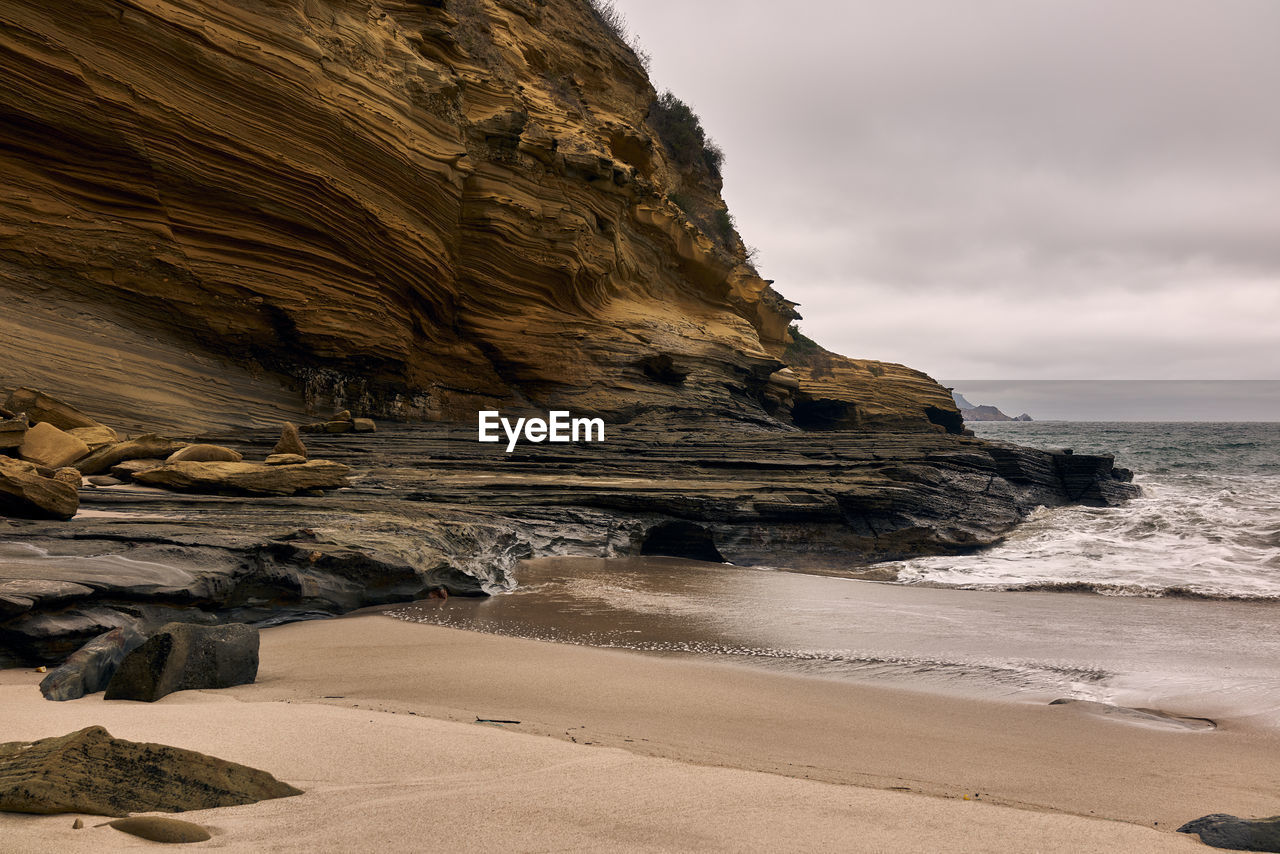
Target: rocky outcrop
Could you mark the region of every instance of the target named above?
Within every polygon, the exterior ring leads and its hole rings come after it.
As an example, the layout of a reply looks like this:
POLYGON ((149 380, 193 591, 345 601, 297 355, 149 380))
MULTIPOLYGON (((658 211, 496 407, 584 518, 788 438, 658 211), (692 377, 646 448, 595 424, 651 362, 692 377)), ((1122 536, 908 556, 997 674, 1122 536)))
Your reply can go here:
POLYGON ((225 688, 255 682, 259 661, 259 634, 257 629, 241 624, 202 626, 185 623, 170 623, 161 628, 124 658, 105 689, 105 699, 153 702, 176 691, 225 688))
POLYGON ((1177 830, 1182 833, 1197 834, 1206 845, 1224 849, 1260 852, 1280 852, 1280 816, 1254 820, 1238 818, 1227 814, 1213 814, 1188 822, 1177 830))
POLYGON ((43 476, 35 464, 0 455, 0 517, 71 519, 79 508, 79 498, 77 488, 51 476, 43 476))
POLYGON ((71 655, 63 664, 51 671, 40 683, 41 694, 47 699, 55 701, 67 701, 104 690, 125 657, 147 639, 130 625, 114 629, 95 638, 71 655))
MULTIPOLYGON (((752 268, 725 214, 718 173, 672 153, 650 120, 656 95, 634 53, 605 27, 585 0, 393 0, 374 8, 354 0, 200 3, 183 0, 70 0, 61 4, 3 4, 0 19, 0 297, 11 310, 0 322, 7 371, 76 401, 122 429, 192 432, 255 426, 335 402, 367 415, 470 420, 478 408, 568 409, 620 421, 716 414, 763 424, 788 423, 794 378, 779 375, 794 310, 752 268)), ((917 424, 931 406, 955 412, 924 375, 868 362, 814 381, 798 423, 917 424), (843 416, 829 414, 827 400, 848 406, 843 416)))
POLYGON ((956 405, 959 409, 965 421, 994 422, 1007 422, 1012 421, 1029 422, 1035 420, 1028 414, 1024 413, 1015 417, 1008 416, 996 407, 989 405, 974 405, 965 399, 963 395, 953 390, 952 395, 956 405))
POLYGON ((790 380, 790 394, 779 399, 779 407, 791 401, 791 415, 796 425, 807 430, 853 430, 914 431, 931 429, 960 434, 963 429, 961 417, 949 393, 924 373, 891 363, 851 359, 828 351, 792 327, 783 357, 790 368, 790 377, 775 378, 775 385, 790 380))
POLYGON ((195 752, 157 744, 132 742, 114 738, 103 728, 94 726, 63 736, 36 741, 0 743, 0 811, 41 814, 80 813, 122 817, 134 812, 177 812, 238 805, 301 794, 299 790, 262 771, 195 752))
POLYGON ((133 481, 180 491, 251 495, 292 495, 303 491, 333 489, 346 486, 351 470, 346 466, 326 460, 313 460, 294 464, 273 464, 242 462, 167 462, 164 466, 134 472, 133 481))
MULTIPOLYGON (((10 562, 10 571, 33 581, 14 581, 9 593, 33 604, 0 620, 0 649, 10 653, 10 663, 57 663, 89 639, 117 625, 137 625, 148 632, 173 619, 269 624, 419 598, 442 586, 453 596, 507 588, 510 568, 521 558, 552 555, 618 556, 677 552, 734 562, 883 577, 887 571, 873 562, 926 554, 967 552, 996 542, 1037 506, 1059 506, 1073 499, 1105 506, 1137 492, 1109 457, 1046 452, 937 432, 770 432, 710 421, 698 429, 618 428, 603 445, 520 445, 512 455, 476 442, 473 425, 389 426, 354 443, 349 435, 317 435, 311 450, 353 468, 351 488, 327 494, 241 499, 120 487, 85 491, 86 506, 107 511, 65 523, 13 522, 0 540, 20 540, 51 555, 10 562), (34 581, 69 585, 58 597, 37 595, 34 581)), ((266 429, 245 442, 224 441, 250 459, 271 451, 278 434, 266 429)))
POLYGON ((27 430, 22 443, 18 451, 20 458, 37 465, 53 469, 61 468, 77 461, 89 454, 90 449, 84 442, 48 423, 42 422, 36 424, 27 430))

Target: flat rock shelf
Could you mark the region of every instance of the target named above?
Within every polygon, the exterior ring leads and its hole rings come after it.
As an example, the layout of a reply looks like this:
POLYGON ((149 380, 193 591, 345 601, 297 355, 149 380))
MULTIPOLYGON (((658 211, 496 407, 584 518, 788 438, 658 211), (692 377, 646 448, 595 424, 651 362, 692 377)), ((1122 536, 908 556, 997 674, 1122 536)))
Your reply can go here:
MULTIPOLYGON (((766 431, 726 422, 674 427, 610 427, 606 442, 580 445, 520 445, 513 454, 477 441, 474 425, 389 425, 375 434, 316 435, 308 439, 314 453, 352 468, 351 486, 328 494, 249 498, 175 493, 133 484, 81 489, 81 511, 72 521, 0 520, 0 666, 58 662, 88 640, 121 624, 149 631, 170 620, 268 625, 423 597, 442 588, 454 595, 481 595, 510 587, 509 569, 520 559, 558 555, 607 556, 667 554, 879 578, 890 577, 875 563, 914 555, 965 552, 995 543, 1038 505, 1113 504, 1139 493, 1110 457, 1033 450, 938 432, 810 432, 766 431)), ((257 459, 268 453, 280 435, 276 429, 207 438, 257 459)))

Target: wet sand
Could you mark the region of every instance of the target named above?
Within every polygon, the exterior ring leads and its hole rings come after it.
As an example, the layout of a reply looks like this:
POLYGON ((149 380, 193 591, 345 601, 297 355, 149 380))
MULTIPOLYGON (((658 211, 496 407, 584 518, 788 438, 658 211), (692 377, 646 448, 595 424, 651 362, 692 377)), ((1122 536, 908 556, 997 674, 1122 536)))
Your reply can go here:
MULTIPOLYGON (((485 635, 367 615, 264 630, 259 683, 218 692, 182 692, 150 705, 89 698, 55 705, 38 696, 38 673, 0 671, 0 714, 5 740, 39 738, 99 723, 119 737, 174 744, 263 768, 307 791, 299 798, 183 815, 212 829, 215 838, 199 845, 237 850, 563 850, 1182 851, 1207 850, 1193 839, 1170 832, 1184 821, 1215 811, 1261 816, 1277 812, 1280 746, 1274 733, 1227 720, 1214 731, 1156 729, 1070 706, 1032 706, 869 686, 688 659, 675 659, 485 635), (519 725, 476 724, 476 717, 521 720, 519 725)), ((149 845, 105 827, 71 831, 72 816, 2 817, 0 827, 8 851, 118 850, 149 845)))

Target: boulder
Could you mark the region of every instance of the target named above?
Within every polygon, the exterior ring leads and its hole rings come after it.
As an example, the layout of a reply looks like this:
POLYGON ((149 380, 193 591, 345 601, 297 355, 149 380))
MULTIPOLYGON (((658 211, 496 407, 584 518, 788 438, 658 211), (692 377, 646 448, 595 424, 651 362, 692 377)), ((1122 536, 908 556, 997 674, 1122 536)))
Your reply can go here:
POLYGON ((136 459, 165 458, 184 445, 155 434, 146 434, 133 440, 115 444, 99 449, 77 463, 76 467, 84 474, 89 475, 102 473, 123 462, 136 459))
POLYGON ((333 434, 349 433, 354 431, 354 425, 352 421, 346 420, 335 420, 326 422, 322 426, 323 432, 333 434))
POLYGON ((67 735, 34 741, 0 744, 0 811, 41 814, 80 813, 122 817, 132 812, 176 812, 239 805, 301 794, 299 790, 265 772, 196 752, 157 744, 132 742, 114 738, 101 726, 93 726, 67 735))
POLYGON ((166 464, 163 459, 151 458, 128 460, 111 467, 110 475, 123 481, 131 481, 137 472, 158 468, 166 464))
POLYGON ((83 481, 83 477, 77 468, 71 467, 62 467, 53 472, 52 479, 61 482, 79 489, 83 481))
POLYGON ((41 392, 27 388, 20 388, 9 394, 4 407, 14 412, 25 412, 32 423, 46 423, 64 431, 76 428, 96 428, 104 426, 73 407, 41 392))
POLYGON ((105 698, 152 702, 176 691, 223 688, 255 681, 258 667, 259 630, 243 624, 201 626, 188 623, 168 623, 125 657, 106 688, 105 698))
POLYGON ((89 484, 95 487, 106 487, 120 485, 125 482, 117 477, 102 475, 88 476, 86 480, 89 484))
POLYGON ((192 444, 177 450, 166 459, 166 463, 170 463, 187 461, 194 462, 239 462, 244 458, 241 454, 233 450, 220 446, 209 444, 192 444))
POLYGON ((268 495, 290 495, 313 489, 331 489, 346 486, 350 470, 347 466, 328 461, 317 460, 298 465, 282 465, 268 466, 261 463, 239 462, 178 462, 135 473, 134 480, 140 483, 182 491, 205 493, 268 495))
POLYGON ((330 421, 336 422, 339 421, 344 421, 348 422, 352 421, 352 413, 348 410, 340 410, 342 411, 335 412, 330 421))
POLYGON ((371 433, 376 432, 376 424, 372 419, 364 418, 357 418, 352 421, 354 432, 359 433, 371 433))
POLYGON ((42 422, 34 425, 27 430, 18 452, 21 458, 33 463, 55 469, 69 465, 87 456, 90 452, 89 447, 81 440, 46 422, 42 422))
POLYGON ((28 518, 70 519, 78 510, 79 501, 78 490, 68 484, 40 475, 35 464, 0 455, 0 516, 28 518))
POLYGON ((212 838, 210 834, 203 826, 190 822, 158 816, 139 816, 114 820, 107 823, 112 828, 153 842, 176 844, 206 841, 212 838))
POLYGON ((297 426, 287 421, 282 428, 281 438, 272 450, 272 455, 280 455, 284 454, 301 456, 305 459, 308 455, 306 447, 302 440, 297 426))
POLYGON ((8 417, 0 421, 0 449, 7 449, 20 447, 30 426, 25 416, 18 416, 14 417, 8 417))
POLYGON ((1202 842, 1207 845, 1223 849, 1262 852, 1280 852, 1280 816, 1250 820, 1224 814, 1211 814, 1187 823, 1178 829, 1179 833, 1198 834, 1202 842))
POLYGON ((48 673, 40 684, 40 690, 46 699, 57 701, 72 700, 104 690, 125 657, 147 639, 134 628, 130 626, 115 628, 91 640, 68 658, 63 664, 48 673))
POLYGON ((112 428, 103 426, 96 427, 87 427, 73 428, 66 431, 69 435, 74 436, 88 445, 91 451, 120 442, 118 434, 112 428))
POLYGON ((283 453, 276 453, 266 457, 265 464, 269 466, 290 465, 300 465, 307 462, 306 458, 297 454, 283 453))

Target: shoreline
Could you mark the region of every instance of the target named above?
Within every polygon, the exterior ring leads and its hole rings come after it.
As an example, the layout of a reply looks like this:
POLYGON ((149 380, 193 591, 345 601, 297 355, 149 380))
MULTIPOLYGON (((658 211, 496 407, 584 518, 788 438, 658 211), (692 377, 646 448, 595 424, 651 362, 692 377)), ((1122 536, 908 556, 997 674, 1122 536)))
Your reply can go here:
MULTIPOLYGON (((273 627, 262 632, 262 664, 257 683, 219 691, 181 692, 150 705, 89 699, 51 704, 38 694, 39 673, 0 670, 0 717, 6 721, 6 741, 47 737, 97 722, 120 738, 174 744, 262 768, 309 791, 302 797, 182 816, 218 830, 207 846, 292 845, 319 831, 402 851, 413 827, 448 848, 442 819, 404 813, 414 798, 448 798, 410 772, 416 755, 425 767, 443 759, 484 772, 443 783, 475 787, 467 821, 483 813, 481 837, 457 837, 474 849, 623 848, 674 850, 691 845, 726 850, 742 846, 747 828, 787 850, 840 845, 830 832, 874 828, 867 847, 974 850, 1190 850, 1197 840, 1170 831, 1209 812, 1272 815, 1280 737, 1229 719, 1213 732, 1149 729, 1090 714, 1082 709, 986 701, 755 670, 736 665, 555 644, 417 624, 369 614, 273 627), (650 801, 659 812, 622 828, 627 838, 601 844, 578 820, 610 822, 635 799, 650 801), (484 806, 523 794, 529 802, 507 814, 484 806), (502 757, 512 754, 535 769, 524 780, 502 757), (391 837, 381 823, 388 803, 400 804, 391 837), (476 725, 476 717, 521 720, 513 726, 476 725), (537 798, 539 774, 557 797, 537 798), (690 799, 701 804, 688 825, 690 799)), ((71 816, 29 817, 4 814, 0 828, 28 851, 84 843, 128 847, 103 829, 71 836, 71 816)))

